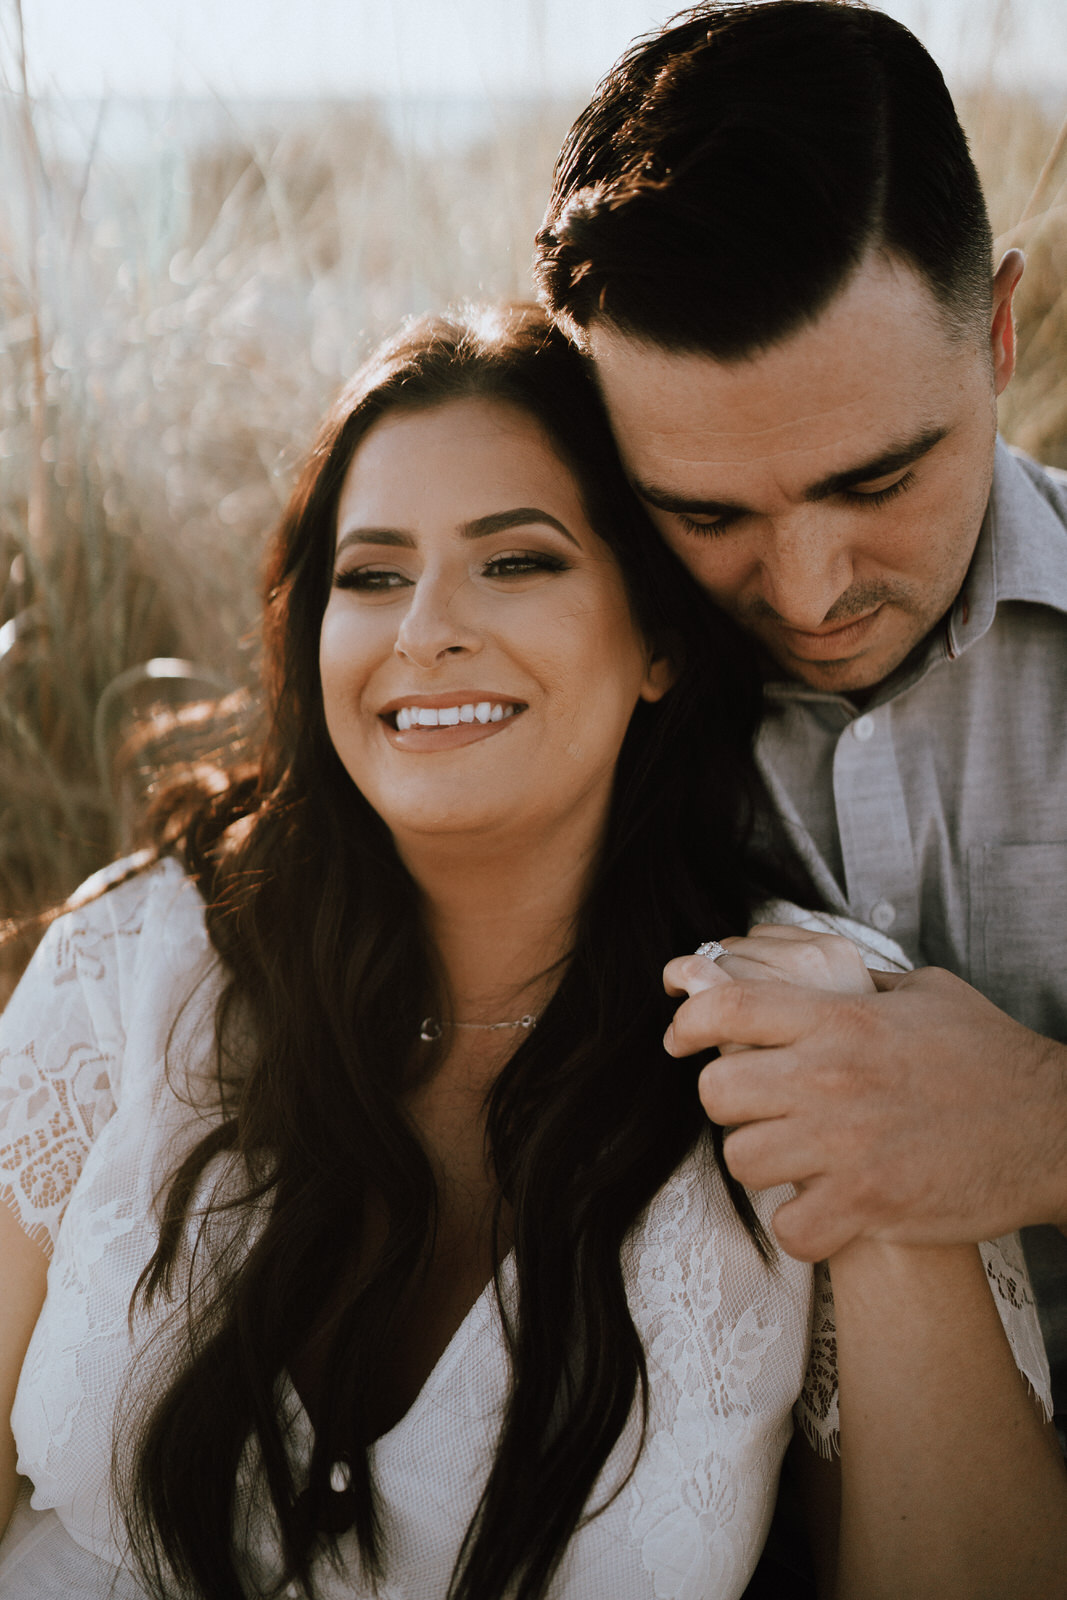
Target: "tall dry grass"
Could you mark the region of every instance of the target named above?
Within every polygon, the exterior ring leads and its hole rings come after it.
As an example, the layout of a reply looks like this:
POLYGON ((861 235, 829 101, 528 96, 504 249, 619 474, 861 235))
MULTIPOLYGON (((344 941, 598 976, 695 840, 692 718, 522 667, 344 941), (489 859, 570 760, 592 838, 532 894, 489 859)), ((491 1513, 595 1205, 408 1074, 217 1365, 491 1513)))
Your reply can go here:
MULTIPOLYGON (((180 107, 115 155, 107 122, 125 108, 103 106, 96 139, 80 157, 70 154, 69 107, 36 103, 28 92, 16 34, 0 114, 0 913, 15 915, 60 897, 126 843, 128 791, 115 765, 127 715, 254 679, 258 569, 264 537, 285 497, 292 468, 328 398, 372 341, 406 314, 461 298, 529 295, 530 242, 544 202, 553 156, 577 106, 551 103, 497 109, 473 137, 433 138, 425 122, 406 136, 403 117, 381 104, 215 108, 211 138, 185 128, 180 107), (186 662, 148 678, 138 666, 162 659, 186 662)), ((1019 300, 1020 372, 1002 412, 1007 436, 1044 460, 1067 467, 1067 293, 1067 164, 1054 111, 990 89, 963 102, 1001 244, 1023 242, 1031 259, 1019 300)))

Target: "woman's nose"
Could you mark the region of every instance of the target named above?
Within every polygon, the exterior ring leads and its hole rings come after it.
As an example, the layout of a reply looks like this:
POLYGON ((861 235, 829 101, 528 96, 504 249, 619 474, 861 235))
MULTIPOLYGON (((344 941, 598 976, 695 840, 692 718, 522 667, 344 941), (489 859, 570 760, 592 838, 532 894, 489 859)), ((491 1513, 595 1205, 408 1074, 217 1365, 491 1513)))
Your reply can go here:
POLYGON ((398 630, 394 648, 396 654, 423 668, 433 668, 449 655, 475 654, 481 647, 480 635, 466 614, 463 591, 465 584, 424 575, 417 583, 398 630))

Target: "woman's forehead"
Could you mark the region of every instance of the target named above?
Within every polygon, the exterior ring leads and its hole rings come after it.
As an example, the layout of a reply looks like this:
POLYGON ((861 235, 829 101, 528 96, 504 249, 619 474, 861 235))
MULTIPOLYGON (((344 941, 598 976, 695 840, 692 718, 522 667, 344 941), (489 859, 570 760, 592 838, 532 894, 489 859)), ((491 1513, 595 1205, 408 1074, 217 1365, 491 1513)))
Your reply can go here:
POLYGON ((415 409, 395 407, 374 423, 356 448, 346 472, 338 502, 337 533, 340 538, 351 525, 387 527, 469 522, 512 506, 541 505, 567 524, 589 529, 580 487, 571 467, 537 416, 511 401, 489 396, 466 396, 415 409))

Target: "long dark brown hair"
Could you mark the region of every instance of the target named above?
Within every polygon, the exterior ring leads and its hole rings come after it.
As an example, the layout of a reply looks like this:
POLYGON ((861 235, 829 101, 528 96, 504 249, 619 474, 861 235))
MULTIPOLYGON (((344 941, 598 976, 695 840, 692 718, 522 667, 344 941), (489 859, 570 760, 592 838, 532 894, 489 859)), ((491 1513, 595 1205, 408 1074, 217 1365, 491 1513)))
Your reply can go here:
MULTIPOLYGON (((405 1091, 435 1065, 433 1047, 417 1044, 420 1019, 448 1008, 413 883, 384 824, 352 782, 327 737, 318 674, 318 636, 331 580, 337 498, 354 450, 382 415, 475 395, 517 404, 541 423, 576 477, 591 524, 614 550, 643 636, 674 659, 679 678, 660 704, 638 704, 619 757, 606 837, 557 989, 540 1021, 503 1068, 488 1098, 488 1149, 513 1238, 518 1310, 506 1311, 496 1277, 512 1375, 492 1470, 455 1562, 451 1600, 542 1597, 634 1404, 646 1401, 646 1362, 627 1304, 619 1253, 629 1229, 707 1127, 695 1090, 696 1064, 669 1060, 660 1042, 672 1008, 659 986, 661 964, 704 939, 743 929, 769 884, 757 882, 749 860, 753 828, 765 812, 751 754, 760 708, 759 676, 746 638, 714 610, 658 540, 626 483, 599 401, 579 356, 529 307, 474 318, 423 322, 383 348, 355 378, 329 413, 274 540, 266 583, 267 730, 259 760, 222 780, 171 794, 160 837, 201 887, 210 937, 227 975, 216 1019, 219 1115, 166 1188, 160 1241, 132 1309, 169 1297, 185 1319, 181 1363, 160 1394, 134 1390, 130 1438, 116 1471, 132 1543, 151 1592, 246 1600, 235 1486, 249 1446, 273 1510, 281 1556, 277 1593, 295 1578, 314 1594, 313 1563, 340 1533, 353 1532, 367 1582, 388 1569, 388 1533, 368 1461, 373 1403, 398 1332, 410 1315, 433 1246, 437 1198, 430 1162, 404 1106, 405 1091), (310 1464, 292 1462, 275 1402, 278 1382, 314 1346, 320 1375, 310 1464), (190 1224, 211 1267, 191 1284, 183 1263, 190 1224), (347 1462, 351 1484, 340 1495, 330 1488, 331 1465, 347 1462), (212 1192, 208 1167, 224 1154, 228 1184, 212 1192)), ((747 1197, 723 1172, 757 1249, 768 1250, 747 1197)))

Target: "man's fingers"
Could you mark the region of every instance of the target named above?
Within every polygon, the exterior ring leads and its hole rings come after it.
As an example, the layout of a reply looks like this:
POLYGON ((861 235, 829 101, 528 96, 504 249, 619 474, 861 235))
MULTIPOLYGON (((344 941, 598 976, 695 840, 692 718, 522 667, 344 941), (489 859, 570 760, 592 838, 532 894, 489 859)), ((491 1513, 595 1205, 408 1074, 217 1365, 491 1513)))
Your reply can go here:
POLYGON ((807 1150, 804 1133, 794 1118, 782 1117, 757 1121, 731 1128, 724 1141, 724 1157, 732 1175, 749 1189, 764 1190, 788 1183, 800 1184, 818 1175, 820 1170, 816 1153, 807 1150))
POLYGON ((832 1186, 827 1178, 817 1177, 804 1185, 793 1199, 787 1201, 776 1210, 772 1219, 772 1229, 783 1250, 789 1255, 801 1261, 814 1262, 831 1257, 860 1232, 859 1220, 853 1215, 846 1215, 834 1204, 832 1186))
POLYGON ((701 1071, 698 1082, 699 1097, 706 1113, 711 1120, 725 1127, 735 1127, 788 1115, 793 1109, 786 1070, 781 1051, 773 1048, 727 1047, 728 1053, 709 1063, 701 1071))
POLYGON ((734 982, 724 973, 720 982, 692 996, 678 1008, 664 1043, 670 1054, 683 1057, 730 1042, 763 1047, 790 1044, 810 1030, 825 1013, 826 1004, 841 1004, 841 997, 802 988, 786 982, 734 982))

